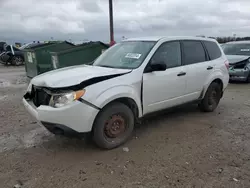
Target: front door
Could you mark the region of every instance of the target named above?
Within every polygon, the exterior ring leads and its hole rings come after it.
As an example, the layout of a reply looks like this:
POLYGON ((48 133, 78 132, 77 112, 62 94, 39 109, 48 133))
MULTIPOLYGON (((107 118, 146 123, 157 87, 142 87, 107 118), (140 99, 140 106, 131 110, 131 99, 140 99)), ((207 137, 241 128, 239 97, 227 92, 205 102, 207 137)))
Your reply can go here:
POLYGON ((149 66, 155 62, 163 62, 167 65, 167 69, 164 71, 158 71, 146 73, 143 74, 143 114, 145 114, 178 105, 183 103, 182 97, 183 97, 186 87, 186 73, 185 69, 182 65, 181 60, 181 50, 179 41, 173 41, 171 42, 167 42, 162 44, 157 50, 150 61, 149 66))

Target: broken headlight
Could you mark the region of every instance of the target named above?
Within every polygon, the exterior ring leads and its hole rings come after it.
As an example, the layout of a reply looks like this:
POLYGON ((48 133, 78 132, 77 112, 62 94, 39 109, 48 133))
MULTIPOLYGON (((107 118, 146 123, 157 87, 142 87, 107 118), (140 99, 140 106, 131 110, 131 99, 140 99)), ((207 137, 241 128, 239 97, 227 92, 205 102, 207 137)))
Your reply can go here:
POLYGON ((53 94, 50 101, 50 106, 57 108, 59 108, 69 104, 74 101, 79 99, 84 95, 85 91, 86 90, 80 90, 78 91, 74 91, 66 93, 58 94, 53 94))

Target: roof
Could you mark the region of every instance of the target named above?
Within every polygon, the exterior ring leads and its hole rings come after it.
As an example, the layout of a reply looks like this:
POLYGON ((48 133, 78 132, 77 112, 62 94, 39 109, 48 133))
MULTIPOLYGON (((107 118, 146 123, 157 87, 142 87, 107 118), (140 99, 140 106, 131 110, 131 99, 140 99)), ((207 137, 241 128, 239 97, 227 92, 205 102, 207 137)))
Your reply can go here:
POLYGON ((225 43, 226 44, 250 44, 250 41, 233 41, 225 43))
POLYGON ((207 38, 203 37, 199 37, 185 36, 150 36, 152 37, 147 37, 133 38, 127 39, 122 41, 151 41, 168 40, 196 40, 215 41, 215 39, 207 38))

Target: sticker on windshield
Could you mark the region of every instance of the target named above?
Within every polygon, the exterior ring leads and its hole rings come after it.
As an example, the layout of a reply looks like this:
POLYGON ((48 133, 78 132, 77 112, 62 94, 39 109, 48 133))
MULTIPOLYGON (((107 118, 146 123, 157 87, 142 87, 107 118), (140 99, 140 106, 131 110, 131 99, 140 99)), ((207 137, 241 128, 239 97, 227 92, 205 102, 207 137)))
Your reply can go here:
POLYGON ((129 53, 125 56, 126 58, 139 59, 141 56, 141 54, 135 53, 129 53))
POLYGON ((241 49, 241 51, 250 51, 250 49, 241 49))

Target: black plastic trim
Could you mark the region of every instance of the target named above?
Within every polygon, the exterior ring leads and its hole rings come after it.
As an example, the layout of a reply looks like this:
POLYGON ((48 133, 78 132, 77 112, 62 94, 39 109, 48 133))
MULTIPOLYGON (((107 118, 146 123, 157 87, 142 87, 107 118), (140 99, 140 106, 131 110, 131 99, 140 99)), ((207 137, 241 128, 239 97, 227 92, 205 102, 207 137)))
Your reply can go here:
POLYGON ((206 61, 212 61, 209 53, 204 43, 204 41, 201 41, 201 43, 205 52, 206 56, 206 61))
POLYGON ((80 133, 64 125, 60 124, 51 123, 47 122, 41 122, 44 127, 50 132, 56 135, 61 135, 68 136, 79 135, 80 133))
POLYGON ((98 110, 100 110, 100 108, 89 102, 81 98, 77 100, 85 104, 94 108, 98 110))
POLYGON ((143 77, 142 75, 141 86, 141 95, 140 93, 141 100, 142 114, 143 114, 144 107, 143 104, 143 77))

